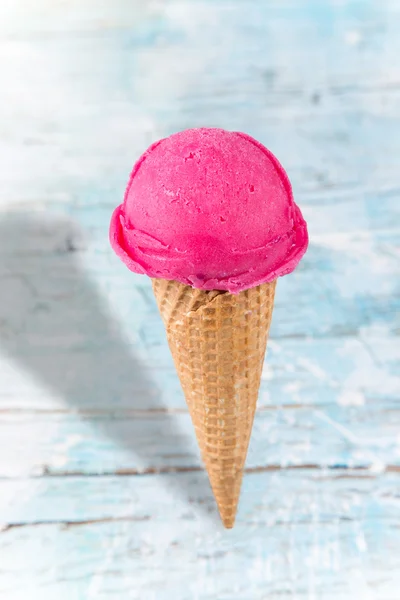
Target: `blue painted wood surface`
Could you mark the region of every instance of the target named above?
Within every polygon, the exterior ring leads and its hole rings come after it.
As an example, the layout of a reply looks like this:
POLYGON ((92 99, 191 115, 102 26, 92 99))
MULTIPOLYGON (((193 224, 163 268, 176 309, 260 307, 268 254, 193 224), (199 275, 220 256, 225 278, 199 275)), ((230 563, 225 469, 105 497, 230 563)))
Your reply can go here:
POLYGON ((22 0, 0 4, 0 598, 7 600, 167 599, 182 600, 399 600, 400 583, 400 354, 399 333, 400 157, 400 13, 397 0, 131 0, 70 0, 62 2, 22 0), (279 281, 271 334, 236 527, 228 533, 220 524, 148 280, 129 273, 111 253, 106 236, 111 209, 121 200, 132 162, 154 140, 181 128, 204 125, 247 131, 270 147, 284 164, 309 225, 311 245, 298 271, 279 281))

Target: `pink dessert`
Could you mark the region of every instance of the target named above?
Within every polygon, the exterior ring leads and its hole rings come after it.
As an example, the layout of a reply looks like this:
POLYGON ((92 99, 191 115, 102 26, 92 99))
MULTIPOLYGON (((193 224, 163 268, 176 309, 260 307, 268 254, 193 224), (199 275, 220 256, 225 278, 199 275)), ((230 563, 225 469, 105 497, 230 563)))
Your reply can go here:
POLYGON ((126 191, 124 201, 113 213, 110 230, 110 239, 113 248, 130 270, 156 278, 170 279, 204 290, 225 290, 234 293, 268 282, 293 271, 306 251, 308 243, 307 226, 294 200, 290 183, 285 171, 272 153, 260 143, 245 134, 216 129, 201 128, 180 132, 155 143, 143 154, 134 167, 126 191))

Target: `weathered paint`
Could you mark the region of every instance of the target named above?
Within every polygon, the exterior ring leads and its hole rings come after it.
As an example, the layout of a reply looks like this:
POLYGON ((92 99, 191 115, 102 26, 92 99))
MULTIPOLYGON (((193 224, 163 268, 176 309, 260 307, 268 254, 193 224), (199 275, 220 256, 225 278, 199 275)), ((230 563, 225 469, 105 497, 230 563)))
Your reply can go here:
POLYGON ((0 4, 0 160, 0 597, 9 600, 118 598, 200 600, 398 600, 400 584, 400 429, 399 260, 400 232, 398 163, 400 154, 399 36, 400 16, 396 0, 278 0, 131 0, 72 0, 61 2, 25 0, 0 4), (311 247, 297 272, 279 282, 271 334, 236 528, 226 533, 220 525, 148 281, 127 271, 110 252, 107 236, 110 211, 121 198, 132 162, 151 141, 175 130, 198 125, 215 125, 248 132, 267 144, 286 166, 310 229, 311 247))

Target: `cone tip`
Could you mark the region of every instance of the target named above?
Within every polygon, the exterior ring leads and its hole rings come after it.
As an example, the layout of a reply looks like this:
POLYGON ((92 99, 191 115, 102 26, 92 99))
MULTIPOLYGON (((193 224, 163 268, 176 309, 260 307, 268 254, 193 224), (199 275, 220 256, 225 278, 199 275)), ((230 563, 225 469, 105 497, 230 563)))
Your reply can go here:
POLYGON ((219 512, 224 528, 228 529, 232 529, 234 527, 236 518, 237 506, 236 504, 235 506, 227 508, 222 506, 218 506, 219 512))
POLYGON ((223 524, 226 530, 227 529, 232 529, 234 526, 235 522, 235 518, 234 517, 230 517, 223 519, 221 516, 223 524))
POLYGON ((218 474, 214 471, 210 470, 209 475, 211 486, 213 490, 221 520, 225 529, 231 529, 234 527, 237 511, 239 501, 241 484, 243 473, 241 469, 236 472, 234 476, 231 475, 221 482, 217 477, 218 474))

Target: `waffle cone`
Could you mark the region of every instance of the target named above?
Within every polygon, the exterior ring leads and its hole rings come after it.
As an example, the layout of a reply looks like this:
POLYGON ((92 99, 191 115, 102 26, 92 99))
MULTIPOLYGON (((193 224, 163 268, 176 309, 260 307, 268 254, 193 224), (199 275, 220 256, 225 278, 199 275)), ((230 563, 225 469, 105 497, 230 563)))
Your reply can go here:
POLYGON ((166 330, 169 344, 195 429, 198 442, 224 527, 231 528, 234 524, 244 468, 254 417, 273 306, 276 281, 268 283, 234 295, 226 292, 197 290, 175 281, 152 279, 153 289, 166 330))

